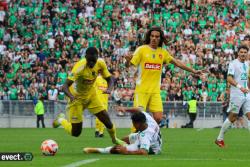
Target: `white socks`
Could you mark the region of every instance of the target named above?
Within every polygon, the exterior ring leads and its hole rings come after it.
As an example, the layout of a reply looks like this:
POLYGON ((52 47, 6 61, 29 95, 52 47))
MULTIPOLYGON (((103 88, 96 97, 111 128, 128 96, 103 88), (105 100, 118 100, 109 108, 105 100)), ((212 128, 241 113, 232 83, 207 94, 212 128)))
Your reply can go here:
MULTIPOLYGON (((232 124, 230 120, 227 118, 224 122, 222 126, 218 137, 217 136, 217 140, 223 140, 224 139, 224 135, 225 133, 229 128, 232 124)), ((250 125, 249 123, 248 125, 250 125)))
POLYGON ((104 148, 97 148, 98 151, 103 154, 109 154, 111 149, 112 149, 112 146, 104 148))

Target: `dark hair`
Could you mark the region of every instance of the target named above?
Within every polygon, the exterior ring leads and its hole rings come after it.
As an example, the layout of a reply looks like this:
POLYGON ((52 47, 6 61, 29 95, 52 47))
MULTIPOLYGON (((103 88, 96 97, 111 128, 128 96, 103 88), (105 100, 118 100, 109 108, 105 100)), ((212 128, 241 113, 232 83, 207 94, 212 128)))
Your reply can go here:
POLYGON ((248 51, 249 51, 249 48, 245 45, 240 45, 238 48, 238 52, 242 49, 244 49, 248 51))
POLYGON ((250 40, 250 35, 248 33, 244 38, 244 40, 250 40))
POLYGON ((97 48, 93 47, 89 47, 88 49, 87 47, 86 54, 87 55, 98 55, 98 51, 97 48))
POLYGON ((160 38, 159 47, 162 47, 164 40, 164 33, 161 29, 160 27, 154 26, 150 28, 147 32, 145 36, 144 43, 145 44, 149 44, 150 42, 150 36, 152 31, 156 31, 160 32, 160 38))
POLYGON ((132 114, 131 117, 133 123, 146 123, 146 116, 141 112, 136 112, 132 114))

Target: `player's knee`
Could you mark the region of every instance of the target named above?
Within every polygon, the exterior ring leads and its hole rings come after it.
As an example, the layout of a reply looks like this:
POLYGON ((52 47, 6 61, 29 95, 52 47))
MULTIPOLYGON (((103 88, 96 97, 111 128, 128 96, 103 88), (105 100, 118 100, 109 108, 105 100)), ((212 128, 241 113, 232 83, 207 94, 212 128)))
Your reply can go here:
POLYGON ((162 112, 155 112, 154 114, 153 112, 153 117, 155 121, 159 124, 162 120, 163 119, 163 115, 162 112))
POLYGON ((234 113, 230 113, 228 117, 228 119, 231 121, 229 122, 233 122, 232 123, 236 121, 237 117, 237 114, 234 113))
POLYGON ((78 123, 76 124, 72 124, 72 128, 71 135, 75 137, 81 136, 80 135, 82 131, 82 123, 78 123))
POLYGON ((75 137, 76 137, 80 136, 82 129, 77 129, 73 130, 72 128, 72 131, 71 135, 75 137))
POLYGON ((156 117, 154 118, 157 123, 159 124, 162 120, 164 118, 160 117, 156 117))

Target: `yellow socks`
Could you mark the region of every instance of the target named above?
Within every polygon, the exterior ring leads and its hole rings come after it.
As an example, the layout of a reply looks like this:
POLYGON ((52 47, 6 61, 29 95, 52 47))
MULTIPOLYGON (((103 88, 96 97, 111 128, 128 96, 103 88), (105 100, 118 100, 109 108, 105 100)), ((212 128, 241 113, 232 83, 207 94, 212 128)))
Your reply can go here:
POLYGON ((104 132, 105 127, 103 123, 97 118, 96 119, 96 131, 100 132, 99 133, 99 134, 103 134, 104 132))
POLYGON ((64 118, 61 122, 62 127, 66 130, 65 131, 71 135, 72 127, 71 123, 65 119, 64 118))
POLYGON ((111 138, 113 143, 116 144, 116 131, 115 126, 113 123, 113 127, 110 129, 107 128, 107 130, 111 138))
POLYGON ((132 125, 130 129, 131 133, 135 133, 136 132, 136 128, 132 125))
POLYGON ((96 127, 95 125, 95 131, 98 131, 99 133, 100 122, 98 118, 96 116, 95 123, 96 127))

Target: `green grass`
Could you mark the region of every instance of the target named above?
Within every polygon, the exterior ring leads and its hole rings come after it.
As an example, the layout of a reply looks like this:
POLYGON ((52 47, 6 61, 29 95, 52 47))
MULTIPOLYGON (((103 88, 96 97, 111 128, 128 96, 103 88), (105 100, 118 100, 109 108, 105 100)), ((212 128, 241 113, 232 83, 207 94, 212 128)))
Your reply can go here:
MULTIPOLYGON (((111 141, 106 132, 105 138, 94 138, 94 129, 84 129, 81 136, 77 138, 69 136, 63 129, 0 129, 0 152, 33 152, 34 157, 33 161, 6 162, 0 161, 0 166, 6 167, 7 166, 35 166, 39 167, 50 166, 64 166, 79 161, 90 159, 98 159, 97 161, 82 165, 87 167, 91 166, 110 167, 151 167, 153 166, 158 167, 162 166, 181 167, 195 166, 200 167, 213 167, 217 166, 221 167, 242 166, 249 166, 250 160, 250 148, 249 144, 250 134, 246 129, 232 129, 225 135, 227 147, 223 149, 219 148, 213 143, 220 129, 206 129, 199 131, 196 129, 162 129, 163 141, 163 153, 159 155, 141 156, 90 154, 82 154, 82 147, 103 147, 111 145, 111 141), (46 139, 54 139, 59 145, 59 152, 54 156, 45 156, 41 155, 40 148, 41 142, 46 139)), ((118 129, 118 136, 124 136, 130 131, 127 129, 118 129)))

